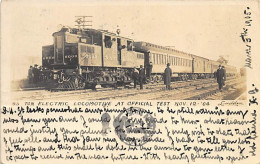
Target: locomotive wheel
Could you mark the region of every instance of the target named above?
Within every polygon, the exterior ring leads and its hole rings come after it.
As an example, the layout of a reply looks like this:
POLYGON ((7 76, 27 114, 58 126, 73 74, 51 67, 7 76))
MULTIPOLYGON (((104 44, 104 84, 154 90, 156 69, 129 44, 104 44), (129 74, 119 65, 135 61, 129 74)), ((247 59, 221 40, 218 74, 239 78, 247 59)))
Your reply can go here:
POLYGON ((69 79, 71 80, 65 81, 61 82, 63 83, 58 83, 57 87, 56 87, 57 89, 66 90, 72 90, 83 89, 85 88, 85 84, 84 79, 79 76, 74 76, 69 79))

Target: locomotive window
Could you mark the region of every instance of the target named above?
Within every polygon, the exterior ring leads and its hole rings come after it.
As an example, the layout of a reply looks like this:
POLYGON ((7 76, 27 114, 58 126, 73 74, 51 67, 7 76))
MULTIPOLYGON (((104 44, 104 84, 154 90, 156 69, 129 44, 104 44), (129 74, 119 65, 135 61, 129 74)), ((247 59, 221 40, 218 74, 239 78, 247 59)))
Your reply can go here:
POLYGON ((66 42, 69 43, 77 43, 79 39, 78 38, 77 36, 73 35, 66 35, 66 42))
POLYGON ((85 38, 80 38, 80 42, 85 43, 87 42, 87 39, 85 38))
POLYGON ((112 47, 112 43, 111 38, 110 36, 105 36, 105 41, 104 39, 105 45, 106 48, 111 48, 112 47))
POLYGON ((132 47, 133 45, 132 41, 127 41, 127 51, 132 51, 132 47))

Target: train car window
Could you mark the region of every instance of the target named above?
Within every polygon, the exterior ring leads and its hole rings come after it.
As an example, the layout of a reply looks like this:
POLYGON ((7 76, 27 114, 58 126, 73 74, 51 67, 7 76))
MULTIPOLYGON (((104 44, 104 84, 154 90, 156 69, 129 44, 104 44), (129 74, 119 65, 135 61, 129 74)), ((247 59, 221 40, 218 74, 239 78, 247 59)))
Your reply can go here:
POLYGON ((104 39, 105 45, 106 48, 111 48, 112 47, 112 43, 111 38, 110 36, 105 36, 105 41, 104 39))
POLYGON ((164 55, 160 55, 162 56, 162 64, 164 64, 165 60, 164 56, 165 57, 164 55))
POLYGON ((132 51, 132 47, 133 45, 132 41, 127 41, 127 51, 132 51))
POLYGON ((162 65, 163 64, 165 64, 165 55, 162 55, 163 59, 162 65))

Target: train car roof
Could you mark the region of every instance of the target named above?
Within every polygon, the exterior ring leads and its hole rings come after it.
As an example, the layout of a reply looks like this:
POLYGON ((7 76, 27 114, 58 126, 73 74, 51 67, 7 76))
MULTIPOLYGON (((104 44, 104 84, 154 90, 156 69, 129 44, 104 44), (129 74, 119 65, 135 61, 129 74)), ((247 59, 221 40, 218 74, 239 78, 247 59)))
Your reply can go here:
POLYGON ((191 54, 193 58, 200 58, 201 59, 210 61, 210 59, 203 57, 191 54))
POLYGON ((141 41, 137 41, 139 42, 134 42, 134 44, 136 48, 136 50, 142 51, 143 52, 154 51, 158 51, 168 53, 175 52, 183 54, 181 55, 185 55, 191 57, 192 57, 192 54, 177 50, 169 47, 163 46, 158 45, 147 42, 141 41), (149 48, 147 49, 142 49, 141 47, 147 47, 149 48), (142 46, 140 47, 138 46, 142 46))

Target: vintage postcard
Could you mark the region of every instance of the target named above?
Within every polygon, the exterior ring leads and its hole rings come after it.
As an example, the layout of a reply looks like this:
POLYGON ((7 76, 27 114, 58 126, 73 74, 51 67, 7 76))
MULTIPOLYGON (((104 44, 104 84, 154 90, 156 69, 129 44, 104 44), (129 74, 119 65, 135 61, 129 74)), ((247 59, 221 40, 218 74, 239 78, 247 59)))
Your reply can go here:
POLYGON ((260 164, 259 153, 259 107, 260 67, 258 63, 260 50, 260 0, 244 1, 201 1, 197 0, 189 1, 77 1, 57 0, 52 1, 16 0, 2 0, 1 5, 1 141, 1 163, 89 163, 240 163, 260 164))

